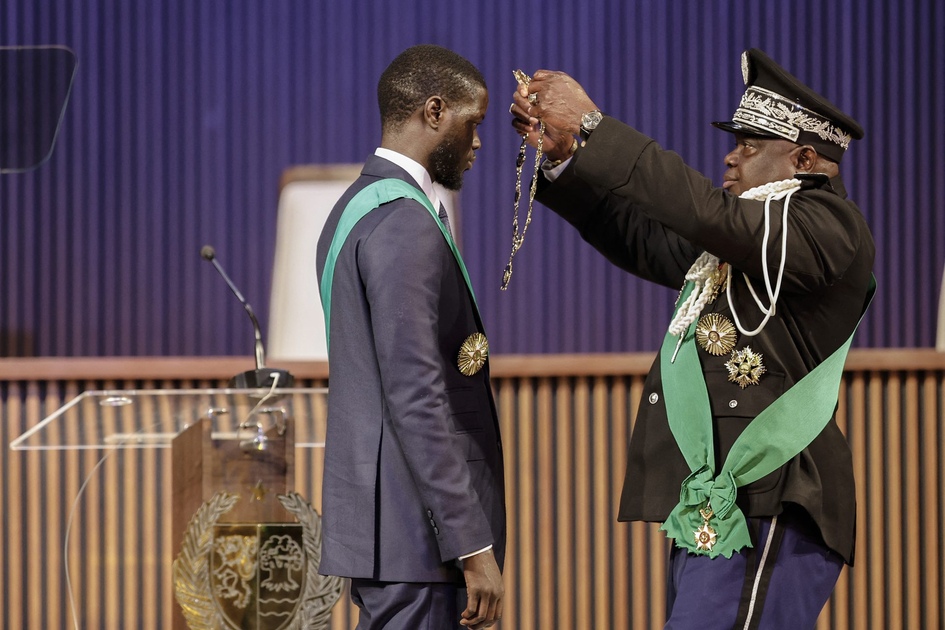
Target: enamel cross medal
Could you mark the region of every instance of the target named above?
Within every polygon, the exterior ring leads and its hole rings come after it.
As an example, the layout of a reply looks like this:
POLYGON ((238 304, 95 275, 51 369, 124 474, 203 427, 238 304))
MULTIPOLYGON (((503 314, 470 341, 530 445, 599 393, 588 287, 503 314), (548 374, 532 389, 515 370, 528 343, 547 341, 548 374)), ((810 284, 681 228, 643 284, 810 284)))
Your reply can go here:
POLYGON ((710 504, 708 502, 706 507, 700 510, 700 515, 703 519, 702 525, 694 531, 694 535, 697 551, 710 552, 717 541, 718 536, 716 531, 709 525, 709 520, 714 514, 710 504))

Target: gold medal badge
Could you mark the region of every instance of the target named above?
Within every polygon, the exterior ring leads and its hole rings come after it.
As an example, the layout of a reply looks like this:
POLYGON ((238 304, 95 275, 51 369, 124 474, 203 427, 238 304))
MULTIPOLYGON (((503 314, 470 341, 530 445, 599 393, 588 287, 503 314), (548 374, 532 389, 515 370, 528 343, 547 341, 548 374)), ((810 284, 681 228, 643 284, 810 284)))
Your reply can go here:
POLYGON ((466 338, 460 348, 457 359, 457 366, 461 373, 467 376, 472 376, 479 372, 485 364, 488 358, 489 350, 488 340, 484 334, 476 332, 466 338))
POLYGON ((700 509, 700 515, 703 519, 702 525, 694 531, 694 535, 697 551, 710 552, 717 542, 718 536, 717 532, 709 525, 709 519, 715 514, 708 503, 705 509, 700 509))
POLYGON ((762 361, 762 354, 753 352, 749 346, 740 350, 733 352, 730 360, 724 363, 729 373, 728 381, 736 383, 742 388, 759 383, 759 378, 765 373, 766 369, 762 361))
POLYGON ((715 313, 709 313, 700 318, 695 331, 696 340, 700 347, 711 355, 720 356, 730 353, 734 349, 737 339, 736 329, 732 322, 725 316, 715 313))

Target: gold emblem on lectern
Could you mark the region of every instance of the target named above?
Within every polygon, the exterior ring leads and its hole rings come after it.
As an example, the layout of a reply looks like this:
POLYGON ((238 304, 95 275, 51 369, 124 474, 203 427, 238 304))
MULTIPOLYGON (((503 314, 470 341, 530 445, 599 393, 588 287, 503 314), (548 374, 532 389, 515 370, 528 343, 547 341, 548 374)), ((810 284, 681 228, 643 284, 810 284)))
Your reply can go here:
POLYGON ((194 515, 185 534, 181 551, 173 565, 175 595, 189 627, 194 630, 225 628, 296 630, 327 627, 330 610, 341 594, 343 583, 340 578, 320 576, 317 572, 320 556, 320 516, 299 494, 278 495, 282 505, 298 519, 299 523, 217 523, 220 517, 231 509, 239 497, 222 491, 202 505, 194 515))

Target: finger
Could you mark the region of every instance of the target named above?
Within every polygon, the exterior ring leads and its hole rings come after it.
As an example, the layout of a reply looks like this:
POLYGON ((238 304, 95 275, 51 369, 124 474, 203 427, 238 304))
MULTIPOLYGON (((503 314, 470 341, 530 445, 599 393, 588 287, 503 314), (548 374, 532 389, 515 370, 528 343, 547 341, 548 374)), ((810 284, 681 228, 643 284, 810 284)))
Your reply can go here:
POLYGON ((532 132, 531 126, 525 123, 518 119, 512 119, 512 125, 520 136, 528 134, 532 132))
POLYGON ((499 599, 494 597, 488 600, 488 605, 483 612, 483 616, 484 628, 493 625, 498 618, 496 615, 496 609, 499 599))
POLYGON ((473 619, 478 616, 478 611, 480 604, 480 596, 478 592, 467 588, 467 606, 462 615, 463 619, 468 621, 473 619))
POLYGON ((528 115, 526 109, 522 104, 517 101, 513 101, 509 107, 509 113, 519 119, 525 121, 528 119, 528 115))
POLYGON ((497 621, 502 618, 503 606, 504 597, 500 597, 496 599, 493 611, 492 620, 497 621))
POLYGON ((527 112, 529 107, 529 103, 526 96, 521 95, 520 93, 516 92, 513 96, 512 105, 514 109, 513 113, 518 112, 520 116, 524 118, 527 117, 527 112))
POLYGON ((530 133, 537 130, 538 120, 530 117, 519 109, 515 107, 512 111, 514 117, 511 119, 511 123, 520 134, 530 133))

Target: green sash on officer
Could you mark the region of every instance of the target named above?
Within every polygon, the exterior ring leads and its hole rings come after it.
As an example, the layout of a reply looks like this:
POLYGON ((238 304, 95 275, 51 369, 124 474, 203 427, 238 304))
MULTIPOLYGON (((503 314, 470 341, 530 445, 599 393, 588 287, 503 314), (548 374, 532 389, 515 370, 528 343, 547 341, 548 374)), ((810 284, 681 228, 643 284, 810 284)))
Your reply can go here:
MULTIPOLYGON (((661 527, 678 547, 714 558, 723 554, 726 558, 751 544, 746 518, 736 504, 737 489, 758 480, 782 466, 808 446, 822 431, 833 416, 845 361, 854 334, 832 354, 786 391, 751 422, 733 444, 722 467, 717 472, 714 460, 712 416, 708 394, 694 339, 696 321, 685 333, 674 363, 672 357, 679 339, 668 332, 660 350, 661 371, 668 422, 674 437, 692 473, 682 483, 679 502, 661 527), (699 545, 699 529, 708 523, 713 529, 713 544, 707 548, 699 545)), ((875 292, 875 279, 872 275, 860 321, 875 292)), ((684 289, 680 305, 694 288, 690 281, 684 289)))
POLYGON ((320 284, 320 295, 324 313, 327 346, 330 332, 331 292, 335 264, 339 253, 353 227, 369 212, 388 202, 402 198, 411 198, 422 204, 430 212, 451 249, 464 277, 474 306, 478 312, 478 307, 470 280, 463 260, 449 232, 443 224, 428 197, 420 190, 403 180, 390 178, 380 180, 369 185, 360 191, 351 199, 341 215, 330 245, 320 284))

